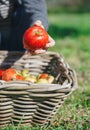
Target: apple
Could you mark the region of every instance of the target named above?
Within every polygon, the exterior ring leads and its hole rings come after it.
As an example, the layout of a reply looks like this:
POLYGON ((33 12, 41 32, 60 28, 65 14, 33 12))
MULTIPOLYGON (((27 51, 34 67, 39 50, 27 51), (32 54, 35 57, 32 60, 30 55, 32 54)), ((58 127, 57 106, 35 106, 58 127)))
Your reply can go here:
POLYGON ((30 82, 35 83, 37 80, 36 76, 32 75, 28 75, 30 76, 26 76, 24 79, 25 81, 29 81, 30 82))
POLYGON ((41 84, 48 84, 48 80, 46 79, 38 79, 36 83, 41 84))
POLYGON ((50 75, 47 77, 48 82, 51 83, 54 81, 54 76, 50 75))
POLYGON ((5 70, 2 75, 2 80, 9 81, 14 79, 15 77, 16 79, 17 71, 17 70, 13 68, 9 68, 5 70))
POLYGON ((45 79, 49 82, 47 83, 52 83, 54 80, 54 76, 51 75, 46 73, 42 73, 39 77, 39 79, 45 79))
POLYGON ((15 80, 24 80, 24 77, 22 75, 18 74, 18 76, 17 74, 15 80))
POLYGON ((27 70, 23 69, 21 72, 21 75, 24 77, 26 77, 30 75, 30 72, 27 70))
POLYGON ((41 74, 40 74, 39 78, 42 79, 47 79, 48 75, 47 73, 43 73, 41 74))
POLYGON ((38 49, 42 49, 45 48, 47 43, 48 43, 49 39, 49 38, 48 34, 46 30, 40 26, 36 25, 32 25, 34 26, 28 28, 25 32, 23 36, 23 42, 24 48, 29 50, 34 51, 38 49))

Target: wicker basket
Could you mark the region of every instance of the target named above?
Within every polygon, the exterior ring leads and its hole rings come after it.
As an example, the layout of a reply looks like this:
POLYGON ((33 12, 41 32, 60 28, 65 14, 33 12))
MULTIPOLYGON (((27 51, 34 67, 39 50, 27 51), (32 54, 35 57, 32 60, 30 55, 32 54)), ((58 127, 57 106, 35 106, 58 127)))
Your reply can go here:
POLYGON ((55 81, 51 84, 34 84, 29 82, 23 81, 10 81, 6 82, 2 80, 0 82, 0 127, 11 124, 13 122, 16 126, 19 122, 23 125, 28 125, 26 124, 32 125, 36 124, 40 125, 44 125, 51 121, 52 117, 55 115, 62 104, 67 98, 71 92, 77 88, 77 81, 75 73, 64 60, 64 59, 60 54, 52 52, 48 52, 44 54, 37 55, 33 55, 25 54, 22 52, 13 52, 1 51, 0 54, 0 67, 8 68, 11 67, 15 68, 19 70, 26 69, 30 70, 31 75, 32 74, 37 75, 41 73, 48 73, 54 76, 55 77, 55 81))

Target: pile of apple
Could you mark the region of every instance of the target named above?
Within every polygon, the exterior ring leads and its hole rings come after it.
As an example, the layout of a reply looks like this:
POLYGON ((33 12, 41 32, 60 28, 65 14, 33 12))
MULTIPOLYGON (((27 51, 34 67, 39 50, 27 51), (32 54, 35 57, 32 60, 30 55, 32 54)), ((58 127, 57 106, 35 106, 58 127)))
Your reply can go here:
POLYGON ((0 80, 8 81, 15 80, 28 81, 32 83, 36 83, 41 84, 39 83, 44 84, 46 84, 51 83, 49 84, 53 83, 54 79, 54 76, 51 75, 47 73, 44 73, 40 74, 37 76, 30 74, 31 73, 27 70, 23 69, 22 71, 18 71, 17 69, 13 68, 10 68, 6 69, 0 69, 0 80))

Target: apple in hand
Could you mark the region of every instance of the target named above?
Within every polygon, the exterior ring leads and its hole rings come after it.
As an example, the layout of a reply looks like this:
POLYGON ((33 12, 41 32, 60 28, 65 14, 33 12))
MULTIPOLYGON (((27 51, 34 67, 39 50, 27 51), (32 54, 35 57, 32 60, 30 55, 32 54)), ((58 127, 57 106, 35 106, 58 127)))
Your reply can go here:
POLYGON ((49 37, 47 31, 45 29, 38 25, 33 25, 32 27, 28 28, 25 32, 23 36, 23 42, 24 48, 29 50, 34 51, 38 49, 44 49, 45 48, 47 43, 48 43, 49 39, 49 37))

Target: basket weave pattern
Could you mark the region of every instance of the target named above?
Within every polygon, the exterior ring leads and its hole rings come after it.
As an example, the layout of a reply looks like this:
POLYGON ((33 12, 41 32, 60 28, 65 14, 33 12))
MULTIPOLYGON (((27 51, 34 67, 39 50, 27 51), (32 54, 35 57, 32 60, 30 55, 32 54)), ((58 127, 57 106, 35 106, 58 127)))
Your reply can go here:
POLYGON ((57 112, 60 107, 65 100, 73 90, 75 90, 77 86, 77 82, 75 73, 64 60, 64 59, 60 54, 52 52, 47 52, 46 54, 36 55, 31 56, 27 54, 25 54, 21 52, 13 52, 1 51, 0 54, 0 67, 8 68, 11 67, 15 68, 19 70, 25 69, 29 70, 31 74, 37 75, 41 73, 48 73, 54 76, 55 77, 55 81, 51 84, 34 84, 29 82, 23 81, 10 81, 6 82, 1 80, 0 83, 0 127, 11 124, 12 122, 17 125, 20 121, 22 125, 32 124, 31 125, 35 124, 44 125, 48 123, 57 112))

